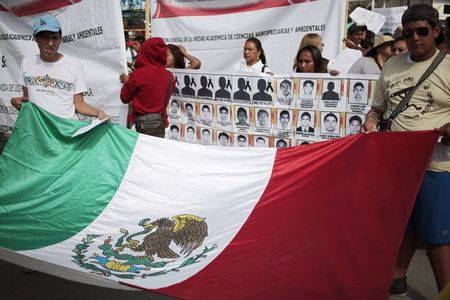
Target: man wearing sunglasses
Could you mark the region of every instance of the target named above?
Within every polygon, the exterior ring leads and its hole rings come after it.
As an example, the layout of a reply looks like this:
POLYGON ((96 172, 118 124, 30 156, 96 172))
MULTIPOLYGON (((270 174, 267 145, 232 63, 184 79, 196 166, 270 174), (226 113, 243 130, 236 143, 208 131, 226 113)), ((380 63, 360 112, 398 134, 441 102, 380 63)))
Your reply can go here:
MULTIPOLYGON (((397 260, 391 287, 391 294, 407 294, 406 272, 419 240, 426 244, 428 257, 434 273, 438 288, 442 290, 450 281, 450 161, 433 161, 429 164, 417 197, 416 202, 405 233, 397 260)), ((410 52, 398 55, 388 60, 384 67, 377 85, 371 111, 367 115, 366 120, 361 131, 366 132, 376 131, 382 116, 386 119, 408 93, 416 84, 438 54, 435 41, 442 33, 439 24, 439 14, 434 7, 424 4, 418 4, 408 8, 402 16, 403 36, 410 52)), ((450 77, 447 72, 450 68, 450 58, 448 54, 428 78, 418 87, 405 107, 393 120, 391 130, 398 131, 431 130, 439 127, 442 131, 442 143, 450 148, 450 77)), ((399 176, 408 176, 400 173, 399 176)))

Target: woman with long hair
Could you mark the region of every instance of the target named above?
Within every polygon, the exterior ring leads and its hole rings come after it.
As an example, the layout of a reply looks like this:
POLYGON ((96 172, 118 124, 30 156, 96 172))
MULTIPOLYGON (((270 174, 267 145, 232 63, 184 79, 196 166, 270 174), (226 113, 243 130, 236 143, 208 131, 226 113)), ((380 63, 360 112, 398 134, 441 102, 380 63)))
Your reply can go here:
POLYGON ((236 64, 232 68, 232 72, 253 72, 271 74, 272 76, 273 72, 268 67, 263 47, 260 40, 256 38, 252 37, 247 39, 244 45, 243 56, 244 60, 236 64))
POLYGON ((324 73, 323 63, 321 53, 319 49, 315 46, 310 45, 302 48, 298 50, 295 60, 295 64, 293 70, 298 73, 300 72, 305 73, 324 73))
MULTIPOLYGON (((316 46, 320 51, 322 55, 323 50, 324 44, 321 37, 318 33, 307 33, 302 39, 300 43, 299 50, 309 45, 316 46)), ((322 60, 323 70, 327 70, 327 65, 328 67, 329 60, 325 58, 322 56, 322 60)), ((296 61, 294 61, 294 66, 296 65, 296 61)))
POLYGON ((188 53, 184 47, 180 45, 168 44, 167 61, 166 68, 189 69, 200 69, 201 65, 201 61, 194 56, 188 53), (186 65, 185 58, 190 64, 186 65))

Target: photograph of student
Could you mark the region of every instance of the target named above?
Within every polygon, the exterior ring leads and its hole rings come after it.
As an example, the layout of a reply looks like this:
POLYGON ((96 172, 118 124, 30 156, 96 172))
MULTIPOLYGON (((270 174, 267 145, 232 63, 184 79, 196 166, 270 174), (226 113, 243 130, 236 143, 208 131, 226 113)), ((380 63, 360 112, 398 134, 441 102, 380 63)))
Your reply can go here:
POLYGON ((212 119, 211 109, 210 105, 204 104, 201 109, 201 120, 209 122, 213 120, 212 119))
POLYGON ((271 128, 272 124, 271 117, 271 113, 269 113, 268 109, 257 109, 256 116, 257 116, 256 121, 256 126, 258 127, 267 128, 271 128))
POLYGON ((178 101, 176 100, 172 100, 170 104, 170 106, 169 115, 174 116, 175 116, 179 115, 179 111, 180 105, 178 101))
POLYGON ((195 104, 191 103, 185 103, 185 115, 187 119, 191 121, 195 120, 195 104))
POLYGON ((358 134, 359 133, 362 126, 363 122, 361 117, 357 115, 353 115, 348 119, 348 123, 347 134, 350 135, 358 134))
POLYGON ((173 114, 178 114, 179 108, 179 102, 176 100, 172 100, 170 106, 170 112, 173 114))
POLYGON ((339 120, 337 115, 331 112, 325 114, 321 128, 321 132, 327 134, 339 134, 339 120))
POLYGON ((291 130, 291 115, 290 111, 286 110, 281 110, 279 114, 279 116, 277 124, 277 129, 284 130, 291 130))
POLYGON ((180 94, 179 88, 178 87, 179 85, 178 74, 174 73, 173 72, 175 84, 174 86, 173 95, 175 96, 179 96, 180 94))
POLYGON ((247 82, 245 78, 240 77, 237 82, 238 90, 233 95, 233 99, 235 100, 246 101, 250 102, 250 95, 247 91, 246 93, 247 87, 248 87, 251 92, 251 88, 248 81, 247 82))
POLYGON ((229 145, 230 138, 228 134, 224 132, 220 132, 218 135, 218 146, 224 147, 228 147, 229 145))
MULTIPOLYGON (((195 91, 191 86, 191 78, 189 75, 185 75, 184 78, 184 82, 185 86, 181 89, 181 93, 183 96, 194 97, 195 97, 195 91)), ((195 85, 195 82, 194 83, 195 85)))
POLYGON ((208 84, 212 87, 213 85, 211 79, 209 79, 209 82, 207 77, 203 75, 203 76, 200 77, 200 81, 201 87, 198 91, 197 93, 197 97, 202 98, 212 98, 213 96, 213 95, 212 91, 208 88, 208 84))
POLYGON ((267 83, 265 79, 259 79, 257 82, 257 84, 258 92, 253 95, 253 101, 264 102, 268 103, 266 104, 271 104, 272 102, 272 97, 270 94, 266 93, 267 83))
POLYGON ((352 86, 352 90, 350 94, 349 103, 356 104, 368 104, 367 90, 363 82, 357 81, 356 82, 350 81, 350 86, 352 86))
POLYGON ((180 129, 178 125, 171 125, 170 128, 170 133, 169 138, 173 140, 180 140, 180 129))
POLYGON ((218 110, 219 112, 218 122, 222 124, 229 124, 230 122, 230 118, 229 111, 228 107, 224 106, 220 106, 218 110))
POLYGON ((259 148, 267 148, 269 145, 268 139, 267 137, 259 136, 254 136, 254 147, 259 148))
POLYGON ((231 99, 231 93, 226 89, 232 90, 232 87, 229 79, 227 83, 227 79, 225 77, 221 76, 220 78, 219 76, 218 84, 220 88, 215 92, 215 98, 218 99, 231 99))
POLYGON ((250 126, 249 122, 248 121, 248 113, 247 109, 243 107, 239 107, 237 110, 236 117, 236 121, 238 122, 234 123, 238 126, 250 126))
POLYGON ((284 79, 280 82, 279 87, 279 88, 277 91, 277 98, 281 99, 288 100, 292 99, 292 84, 290 80, 284 79))
POLYGON ((276 148, 287 148, 288 146, 288 142, 287 144, 286 140, 282 139, 278 139, 276 142, 276 148))
POLYGON ((235 145, 238 147, 248 147, 248 140, 246 136, 244 135, 238 135, 236 139, 235 145))
POLYGON ((201 132, 201 144, 206 145, 211 145, 211 130, 207 129, 202 129, 201 132))
POLYGON ((189 143, 196 143, 196 139, 195 128, 192 126, 187 126, 186 129, 185 137, 185 141, 189 143))
POLYGON ((340 100, 340 94, 334 90, 337 89, 339 92, 340 87, 339 81, 336 81, 336 83, 333 81, 324 81, 324 91, 322 96, 322 100, 340 100), (325 85, 326 87, 326 92, 325 89, 325 85))
POLYGON ((299 98, 308 99, 312 99, 316 98, 316 90, 315 85, 316 87, 315 81, 307 79, 308 80, 301 80, 301 86, 299 98))
POLYGON ((313 120, 312 121, 312 117, 311 113, 307 112, 304 112, 299 115, 298 125, 299 124, 301 125, 295 130, 298 132, 303 132, 314 133, 314 129, 311 125, 313 120))

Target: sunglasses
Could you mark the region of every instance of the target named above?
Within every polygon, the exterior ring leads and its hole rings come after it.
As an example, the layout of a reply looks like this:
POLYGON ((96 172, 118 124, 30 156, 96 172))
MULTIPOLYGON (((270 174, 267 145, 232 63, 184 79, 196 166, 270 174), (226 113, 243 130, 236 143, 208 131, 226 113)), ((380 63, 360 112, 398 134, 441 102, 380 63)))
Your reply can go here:
POLYGON ((421 28, 413 29, 404 29, 402 32, 403 37, 406 39, 410 38, 412 37, 414 32, 416 32, 419 36, 424 37, 428 36, 430 31, 429 28, 425 27, 419 27, 421 28))

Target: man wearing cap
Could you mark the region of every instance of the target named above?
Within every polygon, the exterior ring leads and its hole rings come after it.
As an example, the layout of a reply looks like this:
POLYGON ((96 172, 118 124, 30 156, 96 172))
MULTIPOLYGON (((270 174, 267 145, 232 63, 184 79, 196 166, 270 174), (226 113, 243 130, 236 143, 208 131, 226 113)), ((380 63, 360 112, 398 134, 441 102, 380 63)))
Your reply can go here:
POLYGON ((348 44, 352 46, 344 49, 333 59, 328 63, 328 69, 332 75, 337 75, 339 74, 344 75, 348 73, 348 71, 354 62, 361 57, 363 54, 360 49, 360 45, 364 38, 367 30, 367 26, 359 24, 353 22, 349 24, 347 32, 348 37, 349 38, 345 40, 347 45, 348 44))
POLYGON ((20 111, 23 102, 28 100, 53 114, 64 118, 77 119, 77 113, 102 119, 110 117, 101 110, 92 107, 84 102, 83 94, 87 89, 83 74, 82 66, 80 62, 73 58, 58 52, 61 41, 62 32, 60 23, 55 17, 47 15, 35 18, 33 29, 33 35, 39 49, 39 54, 34 56, 26 57, 22 60, 21 67, 21 75, 19 78, 19 82, 22 86, 24 96, 11 99, 11 104, 20 111))
POLYGON ((393 36, 385 35, 375 37, 375 43, 373 48, 367 52, 365 56, 358 59, 351 67, 348 72, 350 74, 380 74, 383 67, 388 58, 392 56, 392 47, 394 43, 393 36))
MULTIPOLYGON (((395 268, 391 288, 391 294, 407 294, 406 272, 419 240, 426 244, 428 257, 434 273, 438 288, 442 290, 450 280, 450 160, 431 160, 423 179, 400 249, 395 268)), ((441 33, 441 28, 439 24, 439 14, 436 9, 429 5, 419 4, 408 8, 402 16, 403 36, 410 52, 391 57, 385 64, 376 87, 372 107, 368 113, 362 131, 367 132, 377 131, 382 115, 386 119, 408 93, 416 84, 438 54, 435 41, 441 33)), ((450 77, 448 73, 450 66, 450 58, 448 54, 428 78, 417 88, 404 109, 393 119, 391 130, 396 131, 431 130, 440 129, 442 137, 441 143, 446 147, 450 147, 450 77)), ((408 176, 400 172, 397 176, 408 176)), ((399 170, 390 170, 391 173, 399 170)))

